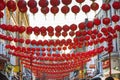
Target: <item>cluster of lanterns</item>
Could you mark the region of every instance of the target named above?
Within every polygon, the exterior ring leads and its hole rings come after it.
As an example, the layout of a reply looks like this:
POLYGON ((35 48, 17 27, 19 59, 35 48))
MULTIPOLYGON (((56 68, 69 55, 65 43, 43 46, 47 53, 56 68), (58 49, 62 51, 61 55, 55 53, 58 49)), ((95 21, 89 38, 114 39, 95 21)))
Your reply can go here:
MULTIPOLYGON (((23 13, 27 12, 27 11, 29 7, 30 12, 34 14, 38 12, 39 9, 37 5, 41 6, 40 7, 41 13, 45 14, 46 15, 50 10, 52 14, 53 13, 55 16, 59 11, 59 7, 58 7, 61 3, 65 4, 61 7, 61 12, 65 14, 65 15, 70 11, 70 7, 69 6, 72 2, 72 0, 60 0, 62 1, 58 0, 50 0, 50 4, 48 1, 49 0, 39 0, 38 2, 34 0, 30 0, 27 2, 24 0, 18 0, 18 2, 13 1, 15 0, 10 0, 6 2, 3 0, 1 0, 0 3, 0 18, 2 18, 4 14, 3 14, 2 10, 6 9, 4 8, 7 7, 7 9, 11 12, 12 12, 16 11, 17 7, 21 13, 23 13), (49 3, 51 6, 52 7, 48 7, 49 3)), ((86 4, 81 7, 82 11, 86 14, 89 12, 91 11, 89 10, 97 11, 99 8, 99 4, 94 1, 96 0, 93 0, 91 5, 90 6, 86 4)), ((76 14, 80 12, 80 6, 76 5, 73 5, 71 8, 71 13, 72 11, 75 15, 76 14)), ((108 3, 104 3, 101 8, 102 10, 107 11, 111 8, 110 4, 108 3)), ((120 9, 119 4, 120 6, 120 2, 118 1, 114 1, 113 5, 112 6, 113 8, 117 10, 120 9)), ((76 2, 80 4, 80 5, 86 0, 76 0, 76 2)))
MULTIPOLYGON (((62 26, 58 25, 55 27, 49 26, 47 27, 43 26, 39 27, 37 26, 33 27, 29 26, 27 27, 23 26, 0 24, 0 29, 10 32, 15 33, 21 34, 25 34, 29 35, 33 33, 37 36, 41 35, 44 36, 48 35, 51 37, 56 36, 58 39, 56 40, 45 40, 33 40, 21 38, 18 38, 2 34, 0 34, 0 39, 10 42, 14 41, 15 43, 26 44, 27 46, 31 45, 32 47, 31 47, 15 46, 10 44, 6 44, 5 48, 7 49, 9 54, 20 58, 22 64, 33 72, 35 76, 40 77, 42 77, 45 72, 47 78, 60 79, 65 77, 69 75, 69 73, 79 68, 81 68, 82 70, 83 65, 90 61, 90 58, 100 54, 105 51, 109 52, 110 54, 113 50, 113 46, 112 41, 117 38, 117 32, 120 31, 120 25, 116 24, 120 21, 120 16, 115 13, 115 14, 110 17, 112 18, 107 17, 101 18, 103 19, 96 18, 95 17, 93 21, 83 22, 82 22, 78 24, 74 24, 68 25, 66 24, 62 26), (64 51, 68 49, 72 49, 76 50, 77 48, 81 48, 96 45, 105 42, 106 42, 108 46, 107 47, 101 46, 95 49, 85 52, 64 53, 66 52, 64 51), (71 37, 75 36, 74 38, 70 39, 71 38, 65 39, 59 39, 59 38, 60 36, 67 37, 65 36, 70 35, 71 37), (114 22, 116 26, 110 26, 110 22, 114 22), (103 25, 107 27, 101 27, 101 24, 105 24, 103 25), (100 25, 101 29, 99 31, 98 28, 100 25), (63 51, 61 54, 58 52, 63 51), (32 46, 36 46, 36 48, 35 48, 32 46)), ((50 0, 50 2, 47 1, 49 0, 39 0, 38 2, 34 0, 30 0, 27 2, 24 0, 18 0, 18 2, 13 1, 15 0, 10 0, 6 2, 3 0, 0 1, 0 18, 3 18, 3 11, 7 6, 7 8, 10 12, 14 12, 18 8, 21 13, 26 13, 29 7, 30 12, 34 14, 38 12, 38 7, 37 5, 39 4, 41 12, 46 15, 49 11, 50 10, 55 16, 59 11, 59 6, 62 2, 63 6, 61 8, 61 12, 65 14, 65 15, 71 10, 76 15, 80 12, 80 8, 86 15, 92 8, 92 10, 97 11, 99 7, 98 3, 95 2, 95 0, 91 0, 92 2, 93 3, 89 6, 85 4, 81 6, 81 4, 86 0, 75 0, 76 2, 80 4, 80 6, 76 5, 74 5, 70 8, 69 6, 72 2, 72 0, 50 0), (50 3, 51 7, 48 7, 50 3)), ((108 3, 103 3, 101 7, 101 9, 107 13, 107 11, 111 9, 111 6, 116 10, 116 11, 120 9, 120 2, 118 1, 114 1, 112 5, 108 3)))

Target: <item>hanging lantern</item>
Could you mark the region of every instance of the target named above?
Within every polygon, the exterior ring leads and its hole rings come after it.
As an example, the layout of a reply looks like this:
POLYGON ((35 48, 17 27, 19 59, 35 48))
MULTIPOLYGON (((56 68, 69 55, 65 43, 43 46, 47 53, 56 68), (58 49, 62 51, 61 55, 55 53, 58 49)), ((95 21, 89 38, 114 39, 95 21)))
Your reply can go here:
POLYGON ((62 27, 58 25, 58 26, 55 27, 55 31, 59 33, 62 31, 62 27))
POLYGON ((75 31, 77 29, 77 25, 75 24, 71 24, 70 27, 71 31, 75 31))
POLYGON ((69 26, 68 25, 64 25, 63 28, 64 33, 65 32, 69 31, 69 26))
POLYGON ((77 2, 81 5, 85 0, 76 0, 76 2, 77 2))
POLYGON ((18 33, 23 33, 25 31, 25 27, 24 26, 20 26, 18 30, 20 32, 18 33))
POLYGON ((54 36, 54 32, 49 33, 48 31, 48 35, 51 37, 54 36))
POLYGON ((80 31, 76 31, 76 37, 80 37, 81 36, 81 32, 80 31))
POLYGON ((38 12, 38 8, 36 7, 32 8, 30 8, 30 12, 33 14, 37 13, 38 12))
POLYGON ((63 6, 61 9, 61 11, 64 15, 65 13, 65 17, 66 15, 69 11, 70 10, 68 6, 63 6))
POLYGON ((86 24, 84 23, 86 22, 82 22, 78 25, 79 29, 80 30, 86 29, 85 28, 86 24))
POLYGON ((80 9, 77 5, 73 5, 75 6, 72 6, 71 10, 75 15, 76 17, 77 13, 79 13, 80 9))
POLYGON ((10 12, 14 12, 16 9, 17 8, 16 5, 15 1, 11 0, 9 0, 7 3, 7 7, 10 12))
POLYGON ((50 4, 54 7, 58 6, 60 4, 60 0, 50 0, 50 4))
POLYGON ((120 20, 120 17, 117 15, 113 15, 112 17, 112 21, 116 23, 117 22, 120 20))
POLYGON ((102 7, 102 10, 106 11, 110 10, 111 7, 109 3, 103 3, 101 9, 102 7))
POLYGON ((47 7, 43 7, 42 9, 41 7, 41 12, 46 15, 49 11, 49 8, 47 7))
POLYGON ((99 8, 99 4, 95 2, 94 2, 90 5, 92 6, 90 6, 93 11, 97 11, 99 8))
POLYGON ((27 12, 28 8, 26 7, 22 7, 24 8, 19 8, 19 11, 23 13, 27 12))
POLYGON ((104 23, 102 24, 108 25, 110 22, 110 18, 106 17, 107 18, 103 18, 102 22, 104 23))
POLYGON ((101 24, 101 20, 99 18, 95 18, 94 20, 94 24, 98 26, 99 25, 101 24))
POLYGON ((37 7, 37 2, 34 0, 29 0, 28 3, 28 7, 33 8, 37 7))
POLYGON ((67 36, 67 32, 62 32, 62 36, 66 37, 67 36))
POLYGON ((113 8, 117 10, 120 9, 120 2, 118 1, 114 1, 112 5, 113 8))
POLYGON ((22 38, 20 38, 19 41, 20 43, 24 43, 24 39, 22 38))
POLYGON ((6 5, 5 1, 1 1, 0 4, 0 11, 4 10, 6 6, 6 5))
POLYGON ((75 33, 73 32, 75 31, 70 31, 69 34, 72 38, 73 37, 75 33))
POLYGON ((38 36, 40 33, 40 28, 36 26, 36 27, 33 28, 33 31, 36 36, 38 36))
POLYGON ((27 6, 25 5, 27 5, 25 0, 19 0, 17 3, 18 8, 23 8, 27 6))
POLYGON ((39 0, 39 6, 42 8, 47 7, 49 3, 48 4, 48 0, 39 0))
POLYGON ((68 5, 71 4, 72 0, 62 0, 62 2, 64 5, 68 5))
POLYGON ((36 43, 36 40, 32 40, 31 43, 33 45, 37 44, 36 43))
POLYGON ((57 32, 55 33, 56 37, 60 37, 61 35, 61 33, 59 32, 57 32))
POLYGON ((92 28, 94 25, 95 24, 91 21, 88 21, 86 25, 87 25, 88 28, 92 28))
POLYGON ((51 13, 55 14, 54 15, 54 16, 59 12, 59 8, 57 7, 51 7, 51 13))
POLYGON ((0 18, 3 18, 4 15, 3 12, 0 11, 0 18))
POLYGON ((53 33, 54 32, 54 28, 51 26, 50 25, 47 29, 48 33, 53 33))
POLYGON ((31 42, 30 39, 26 39, 25 43, 28 44, 32 43, 31 42))
POLYGON ((33 28, 29 26, 28 28, 27 26, 26 32, 28 35, 32 34, 33 28))
POLYGON ((41 33, 47 32, 45 31, 47 30, 46 27, 42 26, 40 29, 41 33))
POLYGON ((90 8, 87 4, 82 6, 82 11, 85 12, 86 15, 90 10, 90 8))

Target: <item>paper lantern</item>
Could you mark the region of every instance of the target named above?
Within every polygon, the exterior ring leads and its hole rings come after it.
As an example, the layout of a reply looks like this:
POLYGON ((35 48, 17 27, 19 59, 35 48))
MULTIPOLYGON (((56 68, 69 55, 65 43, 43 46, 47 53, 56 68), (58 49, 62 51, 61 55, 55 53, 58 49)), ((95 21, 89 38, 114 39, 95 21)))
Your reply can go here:
POLYGON ((90 8, 87 4, 82 6, 82 11, 86 13, 88 13, 90 10, 90 8))
POLYGON ((81 30, 85 29, 86 24, 84 23, 86 22, 81 22, 80 24, 79 22, 78 28, 79 26, 79 30, 81 30))
POLYGON ((103 3, 101 7, 102 9, 102 10, 106 11, 110 10, 111 7, 109 3, 103 3))
POLYGON ((25 27, 24 26, 20 26, 18 30, 20 32, 18 33, 23 33, 25 31, 25 27))
POLYGON ((60 0, 50 0, 50 4, 54 7, 58 6, 60 4, 60 0))
POLYGON ((15 1, 11 0, 9 0, 7 3, 7 7, 9 11, 14 12, 16 9, 17 8, 16 5, 15 1))
POLYGON ((62 31, 62 27, 58 25, 58 26, 55 27, 55 31, 58 33, 60 33, 62 31))
POLYGON ((61 12, 65 14, 66 15, 70 10, 68 6, 64 6, 61 8, 61 12))
POLYGON ((61 33, 59 32, 57 32, 55 33, 56 37, 62 36, 61 35, 61 33))
POLYGON ((51 7, 51 14, 52 12, 55 16, 59 11, 59 8, 57 7, 51 7))
POLYGON ((73 32, 75 31, 70 31, 69 34, 72 38, 73 37, 75 33, 73 32))
POLYGON ((25 43, 28 44, 32 43, 31 42, 31 40, 30 39, 26 39, 25 43))
POLYGON ((33 28, 29 26, 28 28, 27 26, 26 32, 28 35, 32 34, 33 28))
POLYGON ((90 7, 91 7, 92 10, 95 11, 99 9, 99 4, 95 2, 93 2, 90 7))
POLYGON ((63 27, 63 31, 65 31, 65 32, 69 31, 69 26, 68 25, 64 25, 63 27))
POLYGON ((112 17, 112 21, 116 23, 117 22, 120 20, 120 17, 117 15, 113 15, 112 17))
POLYGON ((21 7, 23 8, 19 8, 19 11, 23 13, 27 12, 28 8, 26 7, 21 7))
POLYGON ((34 34, 38 36, 40 33, 40 28, 36 26, 33 28, 33 30, 34 34))
POLYGON ((20 38, 19 41, 20 43, 24 43, 24 39, 22 38, 20 38))
POLYGON ((54 28, 51 26, 50 25, 47 29, 48 32, 50 33, 54 32, 54 28))
POLYGON ((32 8, 30 8, 30 12, 33 14, 37 13, 38 12, 38 8, 36 7, 32 8))
POLYGON ((18 8, 21 8, 19 9, 26 7, 26 5, 27 5, 25 0, 19 0, 17 3, 18 8))
POLYGON ((50 33, 47 34, 51 37, 54 36, 54 32, 52 32, 50 33))
POLYGON ((62 32, 62 36, 65 37, 67 36, 67 32, 62 32))
POLYGON ((47 7, 43 7, 42 9, 41 7, 41 12, 46 15, 49 11, 49 8, 47 7))
POLYGON ((101 20, 99 18, 95 18, 93 22, 94 22, 94 24, 98 26, 99 25, 101 24, 101 20))
POLYGON ((120 2, 119 1, 115 1, 112 3, 112 7, 117 10, 120 9, 120 2))
POLYGON ((93 21, 88 21, 86 25, 87 25, 88 28, 92 28, 94 25, 93 21))
POLYGON ((31 43, 33 45, 37 44, 36 43, 36 40, 32 40, 31 43))
POLYGON ((80 37, 81 36, 81 32, 80 31, 76 31, 76 37, 80 37))
POLYGON ((72 0, 62 0, 62 2, 64 5, 68 5, 71 4, 72 0))
POLYGON ((104 23, 102 24, 108 25, 110 22, 110 18, 106 17, 107 18, 103 18, 102 22, 104 23))
POLYGON ((37 2, 34 0, 29 0, 28 3, 28 7, 32 8, 30 9, 37 7, 37 2))
POLYGON ((49 2, 48 4, 48 0, 39 0, 39 6, 43 8, 48 6, 49 2))
POLYGON ((75 31, 77 29, 77 25, 75 24, 71 24, 70 27, 71 31, 75 31))
POLYGON ((77 0, 75 1, 81 4, 86 0, 77 0))
POLYGON ((80 9, 77 5, 73 5, 75 6, 72 6, 71 11, 76 15, 78 12, 79 14, 80 9))
POLYGON ((1 1, 0 4, 0 11, 4 10, 6 6, 6 5, 5 1, 1 1))

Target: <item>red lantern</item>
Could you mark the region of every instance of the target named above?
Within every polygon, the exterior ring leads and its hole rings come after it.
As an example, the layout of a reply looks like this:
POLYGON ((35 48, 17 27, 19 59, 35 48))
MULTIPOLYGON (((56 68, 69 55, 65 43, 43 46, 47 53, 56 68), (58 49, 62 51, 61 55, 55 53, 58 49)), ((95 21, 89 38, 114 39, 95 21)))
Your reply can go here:
POLYGON ((55 27, 55 31, 58 33, 60 33, 62 29, 62 27, 58 25, 58 26, 55 27))
POLYGON ((53 33, 54 32, 54 28, 51 26, 50 25, 47 29, 48 33, 53 33))
POLYGON ((37 2, 34 0, 29 0, 28 3, 28 7, 33 8, 37 7, 37 2))
POLYGON ((70 31, 69 34, 71 37, 74 36, 75 32, 74 34, 74 31, 70 31))
POLYGON ((24 39, 22 38, 20 38, 19 41, 20 43, 24 43, 24 39))
POLYGON ((71 0, 62 0, 62 2, 64 5, 68 5, 73 1, 71 0))
POLYGON ((68 6, 64 6, 61 8, 61 12, 65 14, 66 15, 69 11, 70 10, 68 6))
POLYGON ((93 33, 92 30, 88 30, 87 33, 89 35, 91 35, 93 33))
POLYGON ((108 11, 111 7, 109 3, 103 3, 101 8, 103 9, 101 10, 108 11))
POLYGON ((28 44, 32 43, 31 42, 30 39, 26 39, 25 43, 28 44))
POLYGON ((87 23, 87 27, 90 28, 91 28, 95 25, 94 24, 92 21, 88 21, 87 23))
POLYGON ((19 11, 23 13, 27 12, 28 8, 26 7, 22 7, 24 8, 19 8, 19 11))
POLYGON ((21 8, 19 9, 26 7, 26 1, 24 0, 19 0, 17 3, 18 8, 21 8))
POLYGON ((40 31, 39 26, 38 28, 37 26, 33 28, 34 34, 38 36, 40 33, 40 31))
POLYGON ((54 36, 54 32, 52 32, 50 33, 47 34, 51 37, 54 36))
POLYGON ((49 11, 49 8, 47 7, 43 7, 42 9, 41 7, 41 12, 46 15, 49 11))
POLYGON ((85 28, 86 24, 84 23, 86 22, 82 22, 78 25, 79 29, 80 30, 86 29, 85 28))
POLYGON ((58 6, 60 3, 60 1, 58 0, 50 0, 50 4, 54 7, 58 6))
POLYGON ((88 13, 90 11, 90 7, 87 5, 83 5, 82 7, 82 11, 86 13, 88 13))
POLYGON ((101 24, 101 20, 99 18, 95 18, 94 20, 94 24, 98 26, 99 25, 101 24))
POLYGON ((20 26, 18 30, 20 32, 18 33, 23 33, 25 31, 25 27, 24 26, 20 26))
POLYGON ((30 8, 30 12, 34 14, 38 12, 38 8, 36 7, 32 8, 30 8))
POLYGON ((63 27, 63 31, 65 31, 65 32, 69 31, 69 26, 68 25, 64 25, 63 27))
POLYGON ((27 26, 26 32, 29 36, 32 32, 33 28, 29 26, 28 28, 27 26))
POLYGON ((3 18, 4 15, 3 12, 0 11, 0 18, 3 18))
POLYGON ((117 10, 120 9, 120 2, 118 1, 114 1, 112 5, 113 8, 117 10))
POLYGON ((16 9, 16 5, 15 1, 11 0, 9 0, 7 3, 8 10, 12 12, 14 12, 16 9))
POLYGON ((31 43, 33 45, 37 44, 36 43, 36 40, 32 40, 31 43))
POLYGON ((0 11, 4 10, 6 6, 6 5, 5 1, 1 1, 0 4, 0 11))
POLYGON ((112 21, 116 23, 117 22, 120 20, 120 17, 117 15, 113 15, 112 17, 112 21))
POLYGON ((61 35, 61 33, 57 32, 55 33, 56 37, 62 36, 61 35))
POLYGON ((46 36, 47 32, 42 32, 41 34, 42 36, 46 36))
POLYGON ((14 42, 18 42, 18 38, 14 38, 14 42))
POLYGON ((47 30, 46 27, 42 26, 40 29, 41 33, 47 32, 45 31, 47 30))
POLYGON ((80 37, 81 36, 81 32, 80 31, 76 31, 76 37, 80 37))
POLYGON ((55 15, 58 13, 59 9, 58 7, 51 7, 51 12, 55 15))
POLYGON ((99 4, 95 2, 93 2, 90 7, 92 7, 90 8, 94 11, 98 10, 99 6, 99 4))
POLYGON ((67 32, 62 32, 62 36, 66 37, 67 36, 67 32))
POLYGON ((77 29, 77 25, 75 24, 71 24, 70 27, 71 31, 75 31, 77 29))
POLYGON ((107 18, 104 18, 102 22, 104 23, 102 24, 108 25, 110 22, 110 18, 106 17, 107 18))
POLYGON ((90 40, 90 36, 86 35, 88 36, 85 36, 85 40, 87 41, 90 40))
POLYGON ((114 29, 118 31, 120 31, 120 25, 116 25, 114 26, 115 28, 114 29))
POLYGON ((77 0, 75 1, 81 4, 86 0, 77 0))
POLYGON ((48 0, 39 0, 39 6, 43 8, 48 6, 49 2, 48 4, 48 0))
POLYGON ((74 7, 73 5, 71 9, 74 14, 75 14, 79 13, 80 9, 77 5, 74 5, 74 7))

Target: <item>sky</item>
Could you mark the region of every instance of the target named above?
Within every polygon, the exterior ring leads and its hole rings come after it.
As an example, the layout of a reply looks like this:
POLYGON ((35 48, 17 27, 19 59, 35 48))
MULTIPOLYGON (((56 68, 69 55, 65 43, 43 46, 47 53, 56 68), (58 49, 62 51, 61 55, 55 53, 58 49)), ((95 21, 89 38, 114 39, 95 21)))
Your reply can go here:
MULTIPOLYGON (((75 14, 70 11, 66 16, 62 13, 61 12, 62 11, 58 11, 60 12, 56 14, 56 16, 54 16, 50 11, 46 16, 40 12, 40 8, 39 5, 37 5, 39 9, 39 11, 35 14, 34 15, 29 12, 28 13, 29 18, 30 26, 34 27, 36 26, 40 27, 43 26, 47 27, 49 26, 56 27, 58 25, 62 26, 66 24, 69 25, 74 24, 72 23, 77 24, 81 23, 79 22, 84 22, 87 17, 89 21, 90 20, 93 20, 95 15, 99 10, 96 12, 95 12, 91 10, 87 15, 80 9, 80 12, 76 15, 76 19, 75 17, 75 14)), ((43 36, 35 36, 33 33, 31 36, 31 39, 35 39, 38 40, 42 38, 43 39, 51 39, 49 36, 41 37, 43 36)), ((76 5, 80 6, 79 3, 78 3, 74 0, 71 1, 73 2, 69 5, 68 6, 70 7, 74 5, 76 5)), ((89 0, 85 0, 84 4, 83 2, 81 6, 85 5, 85 4, 89 5, 93 2, 89 0)), ((96 0, 97 3, 99 3, 99 7, 101 7, 102 3, 102 0, 96 0)), ((62 2, 59 6, 59 8, 60 10, 62 6, 63 6, 62 2)), ((58 37, 53 36, 52 39, 55 39, 58 37)), ((67 36, 66 39, 68 38, 72 38, 69 36, 67 36)), ((62 36, 61 35, 60 39, 64 38, 62 36)), ((51 7, 50 3, 48 6, 51 7)), ((27 1, 29 0, 25 0, 27 1)), ((35 0, 37 1, 39 0, 35 0)), ((51 0, 47 0, 49 1, 51 0)))

